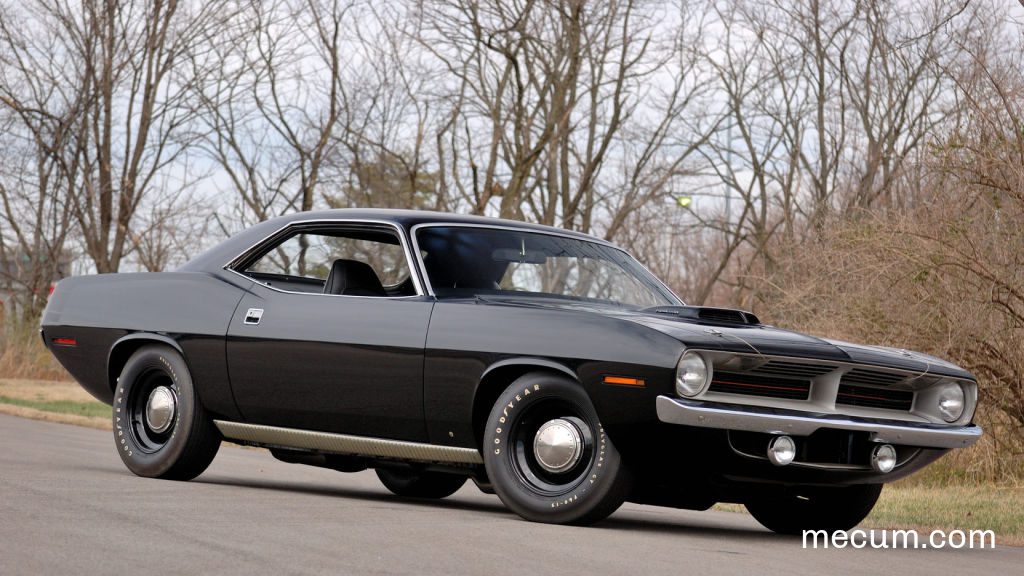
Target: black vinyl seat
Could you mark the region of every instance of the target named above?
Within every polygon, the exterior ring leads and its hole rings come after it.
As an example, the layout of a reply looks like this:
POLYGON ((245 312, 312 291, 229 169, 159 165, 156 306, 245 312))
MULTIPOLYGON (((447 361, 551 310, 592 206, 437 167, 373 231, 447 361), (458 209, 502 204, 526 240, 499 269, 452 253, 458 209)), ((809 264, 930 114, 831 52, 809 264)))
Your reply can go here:
POLYGON ((368 264, 359 261, 343 259, 337 259, 333 263, 324 287, 324 294, 366 296, 372 296, 383 297, 387 295, 378 277, 372 268, 368 264))

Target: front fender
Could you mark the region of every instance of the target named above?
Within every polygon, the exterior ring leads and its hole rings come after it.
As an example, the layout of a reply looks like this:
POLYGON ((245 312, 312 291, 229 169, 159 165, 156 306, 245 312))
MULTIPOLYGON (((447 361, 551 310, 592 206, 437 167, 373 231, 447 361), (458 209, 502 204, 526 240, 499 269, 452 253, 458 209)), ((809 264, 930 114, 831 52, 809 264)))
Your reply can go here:
POLYGON ((495 372, 509 367, 534 368, 553 370, 559 372, 578 382, 579 378, 575 371, 566 365, 559 362, 543 358, 529 357, 514 357, 504 359, 493 363, 486 369, 481 377, 481 382, 487 381, 495 372))

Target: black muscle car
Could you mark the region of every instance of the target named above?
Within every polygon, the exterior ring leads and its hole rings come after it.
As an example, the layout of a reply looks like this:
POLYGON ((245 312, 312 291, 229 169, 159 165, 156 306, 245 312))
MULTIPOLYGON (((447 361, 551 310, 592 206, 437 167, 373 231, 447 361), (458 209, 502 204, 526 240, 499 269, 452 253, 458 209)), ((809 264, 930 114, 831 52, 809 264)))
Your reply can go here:
POLYGON ((630 255, 605 241, 574 232, 503 220, 414 211, 336 210, 291 215, 256 225, 200 255, 175 272, 81 276, 59 282, 42 319, 42 337, 50 350, 87 391, 113 407, 114 443, 127 468, 139 476, 188 480, 208 467, 222 440, 265 447, 279 460, 353 472, 373 467, 388 490, 405 497, 440 498, 453 494, 469 478, 529 521, 591 523, 614 512, 625 501, 702 510, 717 502, 743 503, 764 526, 779 532, 850 529, 867 515, 885 483, 906 476, 982 435, 972 421, 977 399, 976 378, 957 366, 925 354, 821 339, 765 325, 751 312, 686 305, 630 255))

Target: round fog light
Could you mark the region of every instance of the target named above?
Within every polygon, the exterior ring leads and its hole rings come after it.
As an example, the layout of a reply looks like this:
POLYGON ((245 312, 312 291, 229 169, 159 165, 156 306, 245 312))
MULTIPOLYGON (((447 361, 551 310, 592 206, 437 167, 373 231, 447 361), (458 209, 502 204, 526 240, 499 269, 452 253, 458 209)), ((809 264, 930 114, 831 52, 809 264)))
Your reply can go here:
POLYGON ((897 462, 897 454, 895 449, 892 445, 884 444, 875 447, 872 452, 871 457, 871 465, 874 470, 881 473, 887 473, 893 470, 897 462))
POLYGON ((775 466, 784 466, 789 464, 794 461, 796 449, 795 442, 790 436, 775 436, 770 442, 768 447, 767 454, 769 459, 775 466))

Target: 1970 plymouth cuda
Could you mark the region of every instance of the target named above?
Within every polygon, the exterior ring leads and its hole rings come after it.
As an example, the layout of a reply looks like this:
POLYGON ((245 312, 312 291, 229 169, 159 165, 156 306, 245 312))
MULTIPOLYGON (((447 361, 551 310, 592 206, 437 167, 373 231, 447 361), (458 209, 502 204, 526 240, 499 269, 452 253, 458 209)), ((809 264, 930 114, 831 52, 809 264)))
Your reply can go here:
POLYGON ((627 501, 702 510, 717 502, 741 502, 766 527, 781 532, 849 529, 868 515, 884 483, 906 476, 982 435, 972 421, 977 399, 977 382, 970 372, 922 353, 821 339, 765 325, 749 312, 686 305, 629 254, 609 243, 583 234, 517 222, 419 211, 339 210, 296 214, 261 223, 219 244, 174 272, 71 277, 58 283, 43 316, 41 337, 60 362, 93 396, 112 405, 115 446, 127 468, 139 476, 184 480, 196 477, 211 463, 222 440, 265 447, 279 460, 353 472, 373 467, 387 489, 404 497, 443 498, 457 491, 469 478, 527 520, 557 523, 587 523, 600 520, 627 501))

